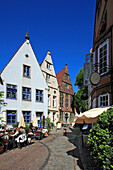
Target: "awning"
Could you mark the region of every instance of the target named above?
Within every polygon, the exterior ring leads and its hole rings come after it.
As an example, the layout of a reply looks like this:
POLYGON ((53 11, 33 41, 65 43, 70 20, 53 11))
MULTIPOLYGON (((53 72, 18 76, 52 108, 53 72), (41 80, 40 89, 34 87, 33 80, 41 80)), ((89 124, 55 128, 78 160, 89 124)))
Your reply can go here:
POLYGON ((75 123, 83 124, 84 123, 96 123, 98 119, 98 116, 103 113, 103 112, 108 110, 110 107, 106 107, 102 108, 97 108, 91 109, 87 111, 80 114, 80 116, 79 114, 75 123))

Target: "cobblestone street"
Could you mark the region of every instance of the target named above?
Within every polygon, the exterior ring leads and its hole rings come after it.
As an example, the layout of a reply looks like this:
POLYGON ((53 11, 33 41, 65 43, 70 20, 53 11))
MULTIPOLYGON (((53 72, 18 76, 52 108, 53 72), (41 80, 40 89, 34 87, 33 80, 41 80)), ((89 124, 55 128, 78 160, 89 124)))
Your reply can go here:
POLYGON ((75 147, 69 140, 72 139, 72 135, 71 134, 70 139, 68 138, 69 136, 70 131, 71 130, 67 129, 67 133, 68 137, 67 136, 63 136, 63 129, 59 130, 53 129, 50 136, 41 140, 40 143, 37 139, 32 145, 25 147, 20 150, 21 149, 16 149, 7 151, 7 152, 0 155, 0 162, 1 162, 0 166, 0 170, 43 170, 41 169, 48 170, 70 170, 68 169, 74 170, 78 170, 80 169, 77 164, 77 162, 78 158, 75 158, 73 155, 74 152, 72 152, 76 149, 75 147))
MULTIPOLYGON (((74 169, 78 170, 80 169, 77 164, 77 160, 78 160, 77 158, 73 157, 73 151, 75 150, 75 146, 70 142, 69 143, 69 139, 67 136, 63 136, 63 129, 59 130, 57 130, 57 132, 54 131, 55 140, 51 141, 45 144, 49 147, 50 151, 50 157, 48 162, 44 169, 45 170, 70 170, 68 169, 72 170, 76 170, 74 169), (72 151, 72 155, 71 153, 72 151)), ((68 129, 67 128, 67 132, 68 136, 70 135, 68 133, 70 133, 72 132, 68 129)), ((70 136, 71 138, 72 140, 72 136, 70 136)), ((74 136, 73 140, 75 138, 74 136)))

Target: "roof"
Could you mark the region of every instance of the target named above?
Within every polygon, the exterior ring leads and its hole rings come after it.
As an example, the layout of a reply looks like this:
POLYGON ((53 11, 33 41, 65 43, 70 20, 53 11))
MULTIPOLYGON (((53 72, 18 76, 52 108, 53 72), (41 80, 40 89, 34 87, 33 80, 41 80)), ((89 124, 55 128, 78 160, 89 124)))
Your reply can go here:
POLYGON ((65 72, 65 68, 63 68, 60 72, 56 74, 57 79, 58 83, 58 85, 61 83, 65 72))

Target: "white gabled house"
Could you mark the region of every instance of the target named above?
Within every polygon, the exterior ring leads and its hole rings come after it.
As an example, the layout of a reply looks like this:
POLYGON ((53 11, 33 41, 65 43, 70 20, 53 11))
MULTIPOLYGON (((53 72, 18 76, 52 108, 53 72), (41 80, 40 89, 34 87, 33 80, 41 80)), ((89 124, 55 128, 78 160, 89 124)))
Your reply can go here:
POLYGON ((3 86, 1 83, 0 86, 0 91, 4 91, 4 99, 7 104, 5 107, 3 105, 0 109, 0 113, 3 117, 6 122, 6 124, 10 126, 14 123, 19 122, 21 117, 21 113, 23 113, 24 119, 26 124, 28 124, 34 119, 35 113, 37 117, 38 125, 40 126, 39 122, 43 116, 47 117, 48 111, 48 86, 46 82, 42 72, 40 66, 34 53, 30 43, 28 34, 26 34, 25 39, 26 37, 26 40, 17 51, 2 71, 0 75, 3 81, 3 86), (6 113, 1 111, 6 110, 6 113))
POLYGON ((41 65, 41 69, 48 85, 48 116, 54 124, 56 127, 56 122, 58 121, 59 113, 59 91, 58 84, 55 72, 54 67, 52 60, 50 51, 48 51, 46 56, 41 65))

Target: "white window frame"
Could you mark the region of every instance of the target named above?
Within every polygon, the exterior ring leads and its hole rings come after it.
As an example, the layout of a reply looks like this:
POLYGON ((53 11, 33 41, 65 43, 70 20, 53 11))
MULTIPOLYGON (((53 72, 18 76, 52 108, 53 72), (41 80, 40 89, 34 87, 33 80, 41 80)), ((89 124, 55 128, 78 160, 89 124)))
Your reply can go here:
MULTIPOLYGON (((101 48, 107 44, 107 66, 110 66, 109 65, 109 39, 108 39, 98 47, 98 62, 100 65, 100 52, 99 54, 100 48, 101 48)), ((107 71, 103 73, 100 74, 102 75, 108 72, 108 67, 107 67, 107 71)), ((98 66, 98 73, 100 73, 100 68, 98 66)))
POLYGON ((51 70, 49 69, 51 69, 51 65, 48 61, 47 64, 47 69, 51 70))
POLYGON ((46 72, 46 81, 50 83, 50 74, 47 74, 46 72))
POLYGON ((98 107, 103 107, 109 106, 110 104, 110 94, 108 93, 100 95, 99 94, 98 101, 98 107), (101 102, 100 99, 101 97, 105 97, 108 96, 108 105, 104 106, 103 105, 101 106, 100 103, 101 102))

